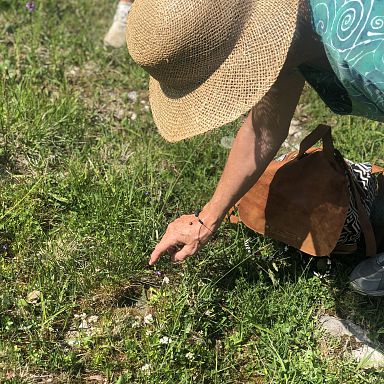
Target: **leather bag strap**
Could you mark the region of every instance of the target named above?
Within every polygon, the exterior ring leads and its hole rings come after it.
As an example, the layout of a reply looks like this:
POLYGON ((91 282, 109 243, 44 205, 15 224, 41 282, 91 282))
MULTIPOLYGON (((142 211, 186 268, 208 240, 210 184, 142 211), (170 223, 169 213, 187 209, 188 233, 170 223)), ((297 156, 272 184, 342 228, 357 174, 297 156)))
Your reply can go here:
MULTIPOLYGON (((377 176, 379 177, 377 179, 378 183, 378 195, 380 196, 384 196, 384 172, 377 176)), ((376 242, 378 248, 384 240, 384 228, 382 227, 377 229, 375 233, 376 237, 376 242)))
POLYGON ((316 144, 321 139, 323 143, 323 153, 327 156, 329 160, 334 161, 334 147, 331 132, 331 127, 327 125, 321 124, 307 136, 301 142, 299 151, 298 158, 302 157, 306 152, 308 150, 316 144))
MULTIPOLYGON (((384 168, 379 166, 375 164, 372 165, 371 173, 374 174, 378 174, 377 177, 377 181, 378 187, 377 196, 382 197, 384 198, 384 168)), ((376 242, 376 244, 377 250, 381 244, 384 240, 384 227, 382 226, 378 228, 376 227, 375 226, 374 231, 376 242)))

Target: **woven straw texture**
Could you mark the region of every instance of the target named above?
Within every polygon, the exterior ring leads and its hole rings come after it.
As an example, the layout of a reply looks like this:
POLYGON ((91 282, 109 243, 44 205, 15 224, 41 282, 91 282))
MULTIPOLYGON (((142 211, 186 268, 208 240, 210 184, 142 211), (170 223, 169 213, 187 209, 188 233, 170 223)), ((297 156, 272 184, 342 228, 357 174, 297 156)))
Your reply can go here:
POLYGON ((173 142, 194 136, 221 126, 234 120, 251 109, 265 95, 277 78, 284 63, 295 32, 299 0, 136 0, 128 17, 127 38, 128 48, 132 58, 150 74, 149 96, 153 117, 161 135, 167 140, 173 142))

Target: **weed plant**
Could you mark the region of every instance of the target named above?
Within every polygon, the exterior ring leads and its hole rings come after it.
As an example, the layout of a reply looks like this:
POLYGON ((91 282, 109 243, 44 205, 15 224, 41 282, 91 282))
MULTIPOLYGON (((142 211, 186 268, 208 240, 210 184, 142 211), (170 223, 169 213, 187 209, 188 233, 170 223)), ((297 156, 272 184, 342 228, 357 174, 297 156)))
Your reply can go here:
MULTIPOLYGON (((171 265, 165 256, 155 269, 146 266, 150 253, 172 219, 201 207, 213 192, 228 153, 220 144, 221 138, 235 134, 238 122, 208 134, 175 144, 166 143, 156 132, 148 107, 147 76, 130 58, 126 49, 110 50, 103 47, 102 38, 113 16, 112 3, 99 0, 36 1, 34 12, 27 11, 24 0, 0 0, 0 379, 1 383, 70 383, 93 382, 136 383, 376 383, 384 381, 381 370, 368 370, 344 356, 349 342, 326 339, 317 326, 317 317, 325 312, 350 319, 368 329, 372 339, 382 343, 384 330, 382 300, 355 295, 348 288, 348 274, 359 260, 359 255, 333 260, 334 266, 330 277, 321 279, 312 274, 316 262, 270 240, 255 235, 242 226, 223 224, 214 239, 205 249, 182 265, 171 265), (250 238, 253 247, 245 247, 244 242, 250 238)), ((311 90, 306 89, 296 114, 304 129, 313 129, 317 123, 329 123, 333 126, 336 145, 348 159, 383 164, 384 130, 380 124, 352 117, 339 117, 331 114, 311 90)))

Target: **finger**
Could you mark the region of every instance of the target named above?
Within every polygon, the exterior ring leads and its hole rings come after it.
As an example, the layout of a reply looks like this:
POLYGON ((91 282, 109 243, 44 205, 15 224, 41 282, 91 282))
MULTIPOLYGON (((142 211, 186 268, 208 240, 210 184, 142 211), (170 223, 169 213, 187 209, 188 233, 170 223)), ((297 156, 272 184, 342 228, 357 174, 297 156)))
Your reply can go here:
POLYGON ((167 253, 171 256, 174 256, 176 252, 178 252, 181 248, 182 247, 178 245, 176 246, 171 246, 171 247, 167 249, 167 253))
POLYGON ((176 254, 178 254, 185 246, 183 247, 179 247, 175 249, 175 247, 172 252, 169 252, 170 257, 170 261, 172 262, 176 262, 180 260, 176 260, 176 254))
POLYGON ((177 241, 173 238, 169 238, 166 236, 159 242, 152 253, 150 257, 149 265, 154 265, 159 259, 163 254, 165 254, 168 250, 177 245, 177 241))
POLYGON ((195 249, 190 247, 184 246, 182 249, 174 254, 173 259, 175 261, 183 261, 188 257, 193 255, 196 251, 195 249))

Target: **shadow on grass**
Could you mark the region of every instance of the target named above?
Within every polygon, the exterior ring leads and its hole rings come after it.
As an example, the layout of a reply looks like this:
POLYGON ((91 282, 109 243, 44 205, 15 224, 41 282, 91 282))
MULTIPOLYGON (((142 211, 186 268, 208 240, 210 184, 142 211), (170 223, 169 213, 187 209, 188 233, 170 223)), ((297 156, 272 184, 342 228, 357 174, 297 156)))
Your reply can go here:
POLYGON ((353 291, 349 287, 349 276, 352 271, 363 259, 362 253, 355 253, 357 254, 335 257, 333 261, 334 267, 332 274, 331 287, 335 303, 335 308, 337 316, 344 319, 350 319, 368 332, 371 339, 382 351, 384 346, 384 316, 383 297, 364 296, 353 291))
MULTIPOLYGON (((361 262, 364 257, 361 251, 351 255, 324 257, 314 257, 302 253, 290 247, 286 247, 282 243, 273 242, 274 254, 269 258, 259 254, 256 246, 248 252, 249 256, 232 267, 226 262, 216 264, 214 269, 209 271, 209 277, 216 276, 221 276, 217 281, 217 287, 226 290, 233 290, 239 278, 245 279, 249 283, 256 283, 260 278, 261 272, 275 284, 294 283, 300 278, 311 279, 316 275, 323 280, 323 284, 327 286, 334 302, 333 308, 329 311, 329 315, 335 315, 342 319, 349 319, 366 330, 371 340, 380 350, 384 350, 384 315, 383 298, 377 297, 363 296, 351 290, 349 286, 349 276, 355 266, 361 262)), ((245 235, 255 238, 255 234, 251 231, 245 235)))
POLYGON ((20 172, 15 161, 13 160, 10 152, 5 148, 0 149, 0 177, 3 179, 9 177, 10 175, 19 174, 20 172))

